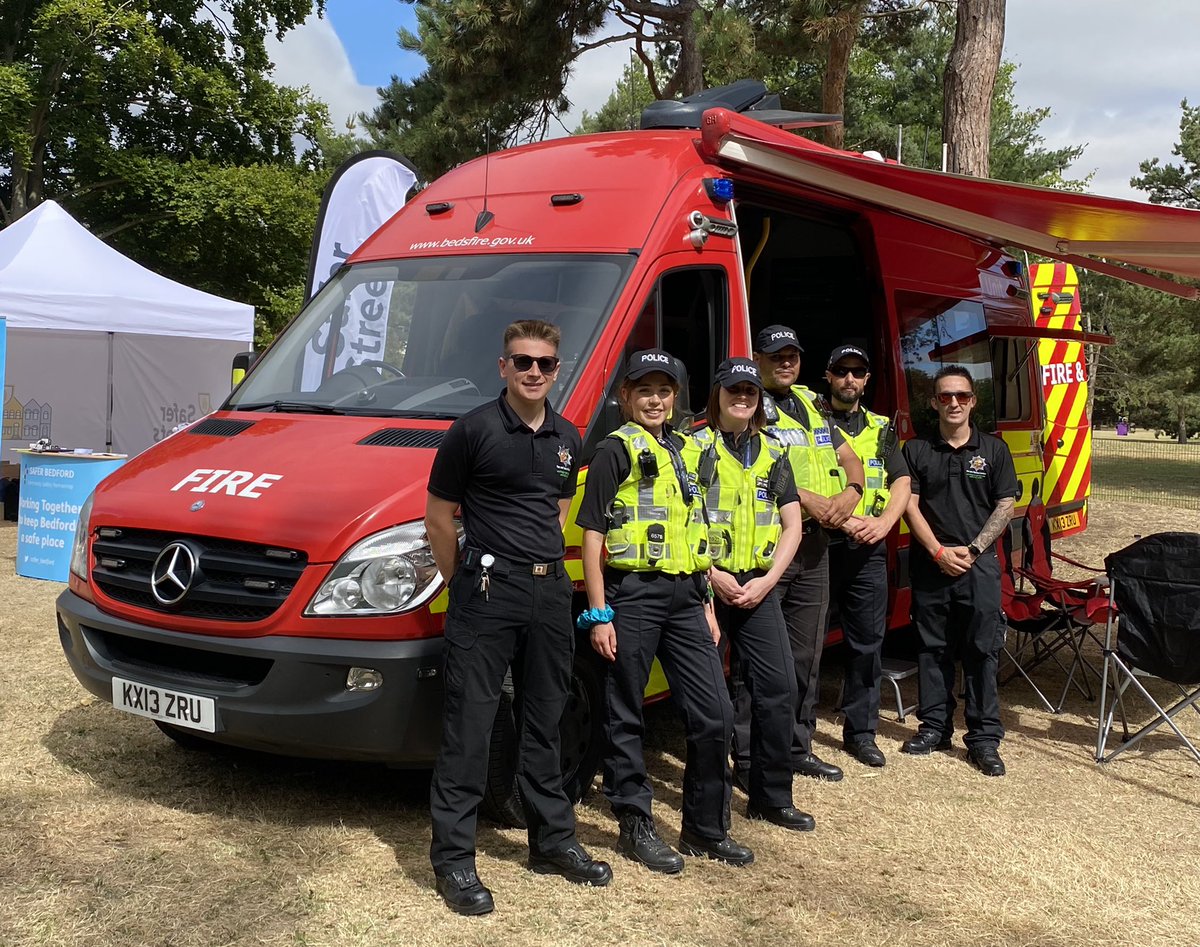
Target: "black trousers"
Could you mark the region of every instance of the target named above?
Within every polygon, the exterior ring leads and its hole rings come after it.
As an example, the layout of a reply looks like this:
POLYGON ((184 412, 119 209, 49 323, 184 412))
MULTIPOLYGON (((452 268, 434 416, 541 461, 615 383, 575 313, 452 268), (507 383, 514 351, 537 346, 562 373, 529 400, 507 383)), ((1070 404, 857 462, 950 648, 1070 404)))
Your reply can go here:
POLYGON ((506 671, 512 666, 519 732, 517 779, 524 803, 530 850, 547 854, 563 850, 575 841, 574 810, 561 785, 559 727, 569 689, 574 643, 571 615, 571 583, 566 575, 536 577, 528 573, 493 574, 487 599, 479 589, 479 571, 460 568, 450 582, 450 603, 445 626, 446 651, 442 742, 432 778, 430 797, 432 824, 431 862, 437 875, 474 868, 477 810, 486 786, 491 735, 506 671))
POLYGON ((962 663, 965 691, 966 746, 996 746, 1004 735, 997 691, 998 656, 1003 643, 999 565, 994 551, 987 551, 964 576, 946 577, 924 554, 914 553, 912 569, 912 613, 921 644, 918 658, 920 727, 949 737, 953 734, 955 702, 955 660, 962 663))
POLYGON ((855 543, 848 539, 832 541, 829 554, 831 594, 838 607, 843 634, 844 684, 842 707, 844 741, 849 743, 874 739, 879 719, 882 644, 885 636, 888 598, 886 544, 882 542, 867 546, 855 543))
MULTIPOLYGON (((789 639, 797 689, 791 753, 794 760, 811 752, 811 740, 816 728, 815 710, 819 694, 819 667, 826 631, 829 601, 828 536, 819 526, 804 536, 794 558, 776 587, 789 639)), ((735 766, 740 770, 749 768, 751 702, 744 682, 734 680, 735 735, 733 753, 735 766)))
MULTIPOLYGON (((731 659, 730 693, 740 681, 750 707, 748 750, 750 799, 755 804, 772 807, 792 806, 792 779, 791 750, 796 698, 796 682, 792 667, 790 644, 777 592, 774 588, 753 610, 731 606, 717 600, 716 612, 724 643, 730 647, 731 659)), ((742 585, 761 571, 736 575, 742 585)))
POLYGON ((698 576, 672 576, 656 572, 606 571, 606 601, 615 610, 616 656, 606 679, 606 732, 608 748, 604 765, 604 792, 618 816, 631 810, 648 817, 652 815, 652 790, 643 755, 643 697, 654 657, 658 656, 684 724, 686 745, 682 822, 684 828, 709 841, 726 838, 731 787, 728 753, 732 727, 732 713, 718 649, 712 640, 704 613, 702 584, 698 576))

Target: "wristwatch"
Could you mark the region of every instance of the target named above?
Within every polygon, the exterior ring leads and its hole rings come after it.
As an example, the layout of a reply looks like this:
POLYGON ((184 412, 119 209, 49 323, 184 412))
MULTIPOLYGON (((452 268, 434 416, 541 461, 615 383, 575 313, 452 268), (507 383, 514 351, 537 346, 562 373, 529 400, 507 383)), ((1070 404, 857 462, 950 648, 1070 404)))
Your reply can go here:
POLYGON ((847 487, 857 492, 857 493, 861 498, 864 494, 864 489, 862 485, 855 482, 848 482, 847 487))
POLYGON ((973 556, 977 558, 981 556, 983 551, 975 542, 968 543, 967 549, 973 556))

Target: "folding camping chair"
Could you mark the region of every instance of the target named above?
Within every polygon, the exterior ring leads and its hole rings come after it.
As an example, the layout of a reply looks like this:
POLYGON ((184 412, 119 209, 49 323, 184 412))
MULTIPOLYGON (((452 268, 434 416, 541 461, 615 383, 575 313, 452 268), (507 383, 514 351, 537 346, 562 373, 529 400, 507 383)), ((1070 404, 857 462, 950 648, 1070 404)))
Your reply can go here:
POLYGON ((1049 712, 1060 713, 1072 686, 1087 700, 1094 700, 1088 673, 1099 679, 1101 673, 1084 658, 1082 646, 1096 617, 1107 601, 1103 579, 1071 582, 1053 578, 1051 562, 1055 558, 1092 571, 1099 571, 1052 552, 1045 508, 1035 489, 1021 526, 1023 554, 1021 566, 1014 562, 1011 530, 1004 533, 998 546, 1001 571, 1002 606, 1009 630, 1016 634, 1016 644, 1011 650, 1006 639, 1002 652, 1012 669, 1005 677, 1002 668, 1000 682, 1008 684, 1018 673, 1025 679, 1049 712), (1058 666, 1066 678, 1057 703, 1053 704, 1031 677, 1031 671, 1049 661, 1058 666), (1065 664, 1059 655, 1064 649, 1070 653, 1070 664, 1065 664))
POLYGON ((1200 716, 1200 568, 1200 534, 1171 532, 1152 535, 1108 556, 1105 561, 1110 583, 1104 646, 1104 659, 1096 754, 1096 761, 1105 763, 1139 743, 1166 723, 1199 763, 1200 752, 1179 727, 1174 719, 1190 706, 1200 716), (1129 732, 1124 697, 1131 687, 1154 708, 1155 717, 1131 736, 1129 732), (1159 678, 1177 687, 1181 697, 1168 709, 1164 709, 1139 679, 1147 676, 1159 678), (1118 706, 1122 716, 1124 743, 1106 756, 1105 751, 1118 706), (1107 696, 1110 680, 1113 693, 1107 696))

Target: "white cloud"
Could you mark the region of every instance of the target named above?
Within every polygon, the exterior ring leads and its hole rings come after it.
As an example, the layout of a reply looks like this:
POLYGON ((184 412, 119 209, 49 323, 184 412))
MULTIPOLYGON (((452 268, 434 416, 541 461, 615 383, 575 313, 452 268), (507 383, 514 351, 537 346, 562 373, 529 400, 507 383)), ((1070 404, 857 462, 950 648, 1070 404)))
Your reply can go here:
POLYGON ((1178 136, 1179 104, 1184 97, 1200 98, 1200 60, 1195 53, 1195 41, 1200 32, 1200 5, 1193 0, 1156 0, 1132 4, 1127 0, 1074 0, 1049 3, 1044 0, 1008 0, 1004 57, 1018 64, 1015 99, 1025 108, 1050 106, 1052 114, 1041 126, 1049 147, 1087 143, 1086 149, 1069 173, 1077 177, 1095 169, 1093 193, 1144 201, 1146 195, 1129 187, 1129 178, 1137 174, 1140 161, 1153 157, 1168 158, 1178 136))
POLYGON ((376 88, 358 82, 344 47, 328 19, 318 18, 314 13, 298 28, 286 34, 282 42, 268 36, 267 51, 275 65, 274 78, 278 84, 293 87, 307 86, 314 97, 326 103, 329 107, 332 124, 337 131, 343 130, 347 121, 360 112, 373 110, 379 102, 376 88))

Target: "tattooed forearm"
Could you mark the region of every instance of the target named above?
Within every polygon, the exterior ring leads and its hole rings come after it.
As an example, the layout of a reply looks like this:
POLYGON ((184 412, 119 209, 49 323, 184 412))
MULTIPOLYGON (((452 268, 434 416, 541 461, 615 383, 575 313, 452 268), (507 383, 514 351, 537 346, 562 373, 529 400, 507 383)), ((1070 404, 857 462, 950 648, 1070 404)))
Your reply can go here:
POLYGON ((978 548, 985 550, 991 546, 1009 524, 1015 504, 1015 498, 1003 498, 999 503, 984 525, 973 544, 978 548))

